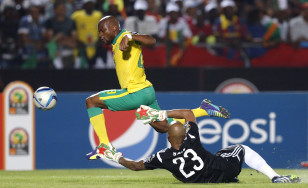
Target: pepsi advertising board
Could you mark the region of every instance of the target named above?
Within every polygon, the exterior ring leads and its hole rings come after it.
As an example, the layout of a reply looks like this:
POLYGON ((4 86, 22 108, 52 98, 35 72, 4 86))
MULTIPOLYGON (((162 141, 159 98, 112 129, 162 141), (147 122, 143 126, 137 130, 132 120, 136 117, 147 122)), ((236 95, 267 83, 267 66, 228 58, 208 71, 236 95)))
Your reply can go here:
MULTIPOLYGON (((201 92, 183 93, 163 93, 157 92, 157 99, 162 109, 177 109, 184 108, 192 109, 198 107, 203 99, 210 99, 214 104, 224 106, 231 114, 231 119, 224 119, 213 117, 201 117, 197 119, 198 123, 201 141, 204 147, 213 153, 226 146, 239 143, 245 144, 257 152, 274 168, 300 168, 300 161, 307 161, 307 143, 308 93, 270 93, 248 94, 218 94, 201 92)), ((103 160, 89 161, 84 156, 90 152, 99 144, 89 120, 84 100, 93 93, 63 93, 59 92, 56 108, 48 111, 43 111, 36 109, 36 169, 88 168, 112 168, 121 166, 113 162, 103 160)), ((104 110, 109 139, 113 144, 124 156, 133 160, 140 160, 167 147, 167 135, 155 132, 149 125, 145 125, 140 121, 136 120, 135 111, 115 112, 104 110)))

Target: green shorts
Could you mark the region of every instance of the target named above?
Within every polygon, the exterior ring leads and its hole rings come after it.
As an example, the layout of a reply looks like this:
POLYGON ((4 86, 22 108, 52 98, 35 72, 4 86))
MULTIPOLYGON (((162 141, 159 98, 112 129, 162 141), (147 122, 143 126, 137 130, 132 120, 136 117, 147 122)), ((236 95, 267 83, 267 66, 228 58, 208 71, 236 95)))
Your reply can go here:
POLYGON ((152 107, 152 108, 160 110, 159 106, 156 99, 155 91, 152 85, 151 87, 148 87, 133 93, 128 93, 126 89, 113 90, 109 90, 101 91, 99 94, 99 98, 104 101, 104 102, 107 106, 109 110, 116 111, 121 111, 132 110, 136 109, 140 107, 140 105, 146 105, 152 107))

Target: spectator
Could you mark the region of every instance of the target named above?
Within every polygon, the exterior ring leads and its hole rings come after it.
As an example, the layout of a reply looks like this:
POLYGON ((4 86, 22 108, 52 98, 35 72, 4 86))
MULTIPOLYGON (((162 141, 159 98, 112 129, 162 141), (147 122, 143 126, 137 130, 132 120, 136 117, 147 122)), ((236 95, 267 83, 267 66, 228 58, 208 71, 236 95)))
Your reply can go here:
POLYGON ((158 29, 156 20, 154 16, 146 15, 145 13, 148 7, 146 0, 137 0, 136 2, 135 0, 134 8, 135 16, 131 16, 126 19, 124 23, 124 28, 128 30, 129 31, 138 32, 136 33, 151 35, 155 37, 156 37, 158 29))
POLYGON ((265 39, 266 34, 267 30, 266 26, 262 25, 261 20, 263 15, 261 10, 257 8, 255 8, 250 11, 249 11, 247 19, 247 32, 250 37, 252 40, 252 42, 259 45, 258 47, 254 47, 246 48, 247 53, 250 58, 253 58, 261 56, 266 52, 266 50, 263 46, 264 43, 267 47, 269 45, 271 41, 267 38, 265 39))
POLYGON ((207 5, 206 3, 205 10, 206 15, 207 13, 207 19, 211 25, 214 25, 215 21, 219 16, 218 9, 217 1, 216 0, 212 1, 214 0, 210 1, 207 5))
POLYGON ((256 0, 254 6, 256 8, 261 10, 261 24, 265 26, 269 23, 272 22, 272 17, 267 14, 267 10, 265 4, 263 0, 256 0))
POLYGON ((0 6, 0 13, 2 14, 5 8, 8 7, 13 7, 17 13, 19 19, 21 18, 27 14, 27 10, 29 7, 29 1, 19 0, 2 0, 0 6))
POLYGON ((106 0, 104 4, 104 12, 108 15, 109 15, 113 16, 117 18, 120 24, 121 28, 124 26, 124 20, 126 19, 126 15, 124 7, 124 2, 121 0, 106 0))
POLYGON ((150 15, 155 17, 157 22, 157 24, 160 20, 162 16, 158 13, 158 7, 160 7, 160 1, 156 0, 147 0, 148 6, 148 8, 146 12, 146 15, 150 15))
POLYGON ((276 24, 277 26, 278 31, 279 35, 279 40, 283 42, 288 42, 289 40, 289 23, 288 18, 289 20, 288 2, 287 0, 278 0, 276 6, 275 4, 274 13, 274 18, 272 21, 274 22, 271 24, 276 24))
POLYGON ((186 11, 185 10, 184 18, 187 22, 192 32, 193 36, 192 40, 192 44, 203 43, 207 37, 213 34, 211 24, 209 24, 208 20, 205 19, 205 15, 199 10, 198 9, 198 3, 193 0, 186 0, 188 1, 184 1, 184 7, 186 11))
POLYGON ((18 34, 20 34, 22 46, 22 57, 25 62, 22 66, 22 68, 49 68, 47 51, 45 47, 45 35, 44 35, 46 30, 45 25, 45 21, 41 13, 41 6, 31 5, 29 9, 29 14, 23 17, 20 21, 19 25, 18 34))
POLYGON ((54 67, 58 69, 67 68, 74 68, 75 60, 73 50, 76 47, 77 35, 75 22, 71 18, 66 15, 66 4, 64 0, 56 0, 53 6, 54 10, 54 16, 46 21, 47 37, 49 42, 48 44, 49 56, 52 58, 54 67))
POLYGON ((18 53, 19 46, 17 33, 19 21, 18 14, 14 7, 10 6, 8 6, 4 8, 4 9, 2 17, 0 19, 0 41, 1 45, 0 52, 1 57, 0 60, 0 69, 13 68, 19 68, 21 60, 18 53))
MULTIPOLYGON (((205 9, 206 19, 204 25, 204 30, 207 37, 206 38, 206 43, 211 45, 216 43, 216 37, 214 36, 213 27, 215 23, 215 22, 219 17, 218 7, 217 2, 216 0, 212 0, 203 8, 205 9)), ((208 48, 209 51, 213 51, 212 48, 208 48)))
POLYGON ((185 1, 184 2, 184 7, 185 13, 184 11, 183 17, 189 26, 194 35, 197 34, 192 30, 194 30, 194 26, 195 26, 197 22, 197 18, 198 14, 197 11, 198 11, 197 7, 197 3, 193 0, 187 0, 185 1))
MULTIPOLYGON (((179 49, 170 59, 170 64, 171 66, 175 66, 182 57, 184 52, 186 48, 191 42, 192 34, 190 29, 187 23, 184 18, 180 17, 179 11, 180 11, 179 7, 177 4, 173 3, 168 3, 166 9, 166 11, 168 15, 159 21, 158 37, 164 41, 169 49, 167 49, 167 53, 169 53, 173 47, 174 46, 180 47, 179 48, 179 49)), ((169 56, 168 58, 167 56, 167 62, 168 60, 169 56)))
POLYGON ((216 21, 214 26, 214 30, 216 37, 217 41, 223 44, 229 48, 223 48, 218 50, 218 54, 219 54, 226 57, 230 59, 238 59, 239 57, 240 51, 238 51, 242 48, 241 43, 241 42, 247 40, 246 30, 246 26, 239 17, 235 15, 235 4, 233 0, 225 0, 221 1, 220 6, 222 8, 222 12, 220 16, 216 21))
MULTIPOLYGON (((183 14, 184 9, 183 11, 184 7, 183 0, 169 0, 169 2, 177 4, 179 8, 179 15, 182 16, 183 14)), ((186 1, 188 0, 184 0, 186 1)))
POLYGON ((292 19, 291 18, 290 25, 290 31, 292 43, 293 43, 295 47, 300 47, 307 48, 308 46, 308 1, 302 1, 301 8, 301 13, 299 16, 292 19))
MULTIPOLYGON (((55 1, 58 1, 56 0, 51 0, 53 1, 49 1, 45 7, 45 19, 47 20, 53 17, 54 17, 54 7, 55 1)), ((67 17, 71 17, 71 16, 74 11, 74 0, 63 0, 65 1, 64 4, 65 2, 66 15, 67 17)))
POLYGON ((120 23, 122 27, 121 20, 123 24, 123 22, 127 17, 127 15, 125 9, 123 0, 105 0, 104 5, 104 12, 108 12, 108 14, 113 16, 117 17, 117 19, 121 18, 120 23))
POLYGON ((86 67, 93 68, 96 62, 96 56, 98 52, 96 51, 101 49, 101 44, 98 38, 97 28, 97 24, 100 19, 102 18, 102 14, 101 12, 94 9, 94 0, 83 0, 83 9, 76 11, 72 14, 72 18, 75 22, 76 24, 78 43, 79 56, 77 60, 78 60, 77 66, 84 68, 86 67))
POLYGON ((127 17, 129 16, 133 16, 134 14, 134 3, 137 1, 135 0, 124 0, 124 3, 125 11, 127 15, 127 17))
POLYGON ((103 13, 104 15, 104 11, 103 7, 104 9, 104 4, 105 0, 96 0, 95 5, 95 10, 97 10, 103 13))

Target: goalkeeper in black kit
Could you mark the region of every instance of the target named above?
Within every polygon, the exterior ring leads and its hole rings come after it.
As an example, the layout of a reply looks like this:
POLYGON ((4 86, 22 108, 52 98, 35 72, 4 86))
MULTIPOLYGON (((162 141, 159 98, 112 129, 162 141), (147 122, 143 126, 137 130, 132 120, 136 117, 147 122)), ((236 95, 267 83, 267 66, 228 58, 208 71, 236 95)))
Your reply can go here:
POLYGON ((118 152, 114 149, 110 149, 106 144, 104 147, 105 151, 102 157, 117 162, 125 167, 135 171, 144 170, 151 170, 159 168, 168 170, 179 180, 185 183, 221 183, 236 182, 238 181, 237 177, 240 173, 242 168, 242 163, 245 162, 249 167, 258 171, 264 174, 274 183, 296 183, 300 182, 300 178, 294 175, 290 175, 282 176, 276 173, 266 162, 260 155, 246 145, 239 144, 230 146, 219 151, 215 155, 204 149, 200 141, 199 132, 195 117, 191 110, 183 109, 166 111, 162 110, 158 111, 142 104, 136 113, 138 119, 144 120, 146 122, 157 128, 167 123, 166 118, 172 118, 185 119, 186 123, 175 122, 168 128, 168 141, 172 144, 170 148, 163 149, 155 154, 137 162, 129 160, 123 157, 122 153, 118 152))

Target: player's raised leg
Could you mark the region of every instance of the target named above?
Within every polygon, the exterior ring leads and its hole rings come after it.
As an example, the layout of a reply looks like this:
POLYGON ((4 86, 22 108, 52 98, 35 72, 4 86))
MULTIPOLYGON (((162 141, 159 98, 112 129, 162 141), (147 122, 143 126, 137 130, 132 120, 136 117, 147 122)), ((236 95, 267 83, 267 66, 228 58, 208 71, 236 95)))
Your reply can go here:
MULTIPOLYGON (((192 111, 194 114, 194 115, 196 118, 206 116, 215 117, 226 118, 226 119, 230 118, 230 114, 229 113, 226 109, 221 106, 214 105, 210 100, 206 99, 204 99, 201 103, 200 107, 196 108, 197 109, 192 109, 192 111)), ((181 119, 173 119, 180 122, 183 124, 185 124, 185 120, 181 119)))
MULTIPOLYGON (((196 108, 197 109, 192 109, 192 111, 194 114, 194 115, 196 118, 206 116, 215 117, 228 118, 226 119, 230 118, 230 114, 229 113, 226 109, 221 106, 214 105, 210 100, 204 99, 201 103, 200 107, 196 108)), ((160 110, 160 108, 156 100, 155 101, 155 102, 148 107, 150 107, 157 110, 160 110)), ((172 119, 168 119, 169 124, 172 120, 173 120, 181 122, 183 124, 185 124, 185 120, 183 119, 176 119, 170 118, 172 119)), ((144 122, 147 123, 147 121, 144 122)), ((138 117, 137 118, 138 120, 138 117)))
POLYGON ((108 145, 112 149, 113 147, 109 141, 105 124, 105 118, 102 109, 108 109, 112 111, 123 111, 136 109, 142 104, 150 104, 155 98, 155 93, 151 92, 152 90, 154 91, 153 87, 148 87, 133 93, 128 93, 127 89, 107 90, 102 91, 88 98, 86 102, 91 123, 100 141, 100 145, 90 153, 86 155, 89 160, 95 159, 93 160, 100 158, 100 155, 102 155, 104 149, 103 144, 108 145))
MULTIPOLYGON (((210 100, 206 99, 204 99, 201 103, 200 107, 197 109, 201 109, 205 111, 206 112, 205 116, 204 114, 200 114, 204 116, 217 117, 226 118, 226 119, 230 118, 230 114, 229 113, 226 109, 221 106, 214 105, 210 100)), ((195 117, 197 117, 196 115, 195 117)))
MULTIPOLYGON (((102 109, 106 109, 108 108, 104 102, 104 101, 99 99, 99 93, 96 94, 91 96, 86 99, 86 104, 88 113, 90 120, 95 132, 99 139, 100 143, 100 145, 103 143, 108 145, 109 144, 109 140, 105 124, 105 118, 102 109)), ((99 148, 97 147, 90 153, 86 154, 87 159, 92 160, 94 160, 100 158, 98 154, 99 148)))

